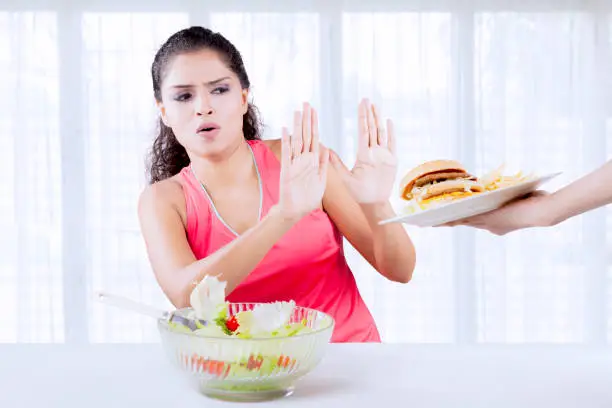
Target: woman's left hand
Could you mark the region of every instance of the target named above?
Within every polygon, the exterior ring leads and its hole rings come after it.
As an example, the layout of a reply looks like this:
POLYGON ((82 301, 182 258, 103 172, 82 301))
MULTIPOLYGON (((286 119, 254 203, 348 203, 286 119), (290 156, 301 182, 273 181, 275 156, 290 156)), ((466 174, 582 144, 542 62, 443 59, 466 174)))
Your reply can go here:
POLYGON ((383 125, 379 110, 366 99, 359 104, 359 123, 358 127, 359 131, 357 157, 352 170, 348 170, 337 156, 332 153, 331 160, 332 164, 342 177, 347 187, 357 202, 361 204, 374 204, 388 201, 392 192, 397 169, 396 148, 395 137, 391 120, 387 120, 386 129, 383 125))

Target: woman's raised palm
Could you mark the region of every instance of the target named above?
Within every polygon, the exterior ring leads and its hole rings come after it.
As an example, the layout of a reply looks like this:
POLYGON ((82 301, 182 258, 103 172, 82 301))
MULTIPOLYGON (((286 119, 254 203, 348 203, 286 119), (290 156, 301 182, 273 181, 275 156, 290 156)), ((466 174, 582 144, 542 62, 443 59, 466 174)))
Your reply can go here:
POLYGON ((303 112, 295 112, 294 119, 293 133, 290 135, 287 129, 283 127, 282 142, 279 205, 281 211, 286 217, 299 218, 320 207, 326 184, 329 153, 320 151, 317 112, 308 104, 304 104, 303 112))

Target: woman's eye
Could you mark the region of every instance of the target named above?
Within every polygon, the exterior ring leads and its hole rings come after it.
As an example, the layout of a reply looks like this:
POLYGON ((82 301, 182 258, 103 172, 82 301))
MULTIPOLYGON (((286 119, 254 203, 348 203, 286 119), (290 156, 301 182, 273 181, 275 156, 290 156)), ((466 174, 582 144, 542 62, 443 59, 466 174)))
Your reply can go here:
POLYGON ((191 98, 191 94, 189 93, 185 93, 177 95, 174 99, 177 101, 182 102, 189 100, 191 98))
POLYGON ((214 88, 212 92, 214 94, 221 94, 225 93, 229 91, 229 87, 225 86, 221 86, 221 87, 214 88))

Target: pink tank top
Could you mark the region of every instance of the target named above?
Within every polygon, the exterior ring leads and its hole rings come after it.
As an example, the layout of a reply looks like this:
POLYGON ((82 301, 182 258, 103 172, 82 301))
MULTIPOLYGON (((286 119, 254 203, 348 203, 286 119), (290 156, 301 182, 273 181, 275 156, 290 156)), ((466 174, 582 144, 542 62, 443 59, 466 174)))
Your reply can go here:
MULTIPOLYGON (((331 342, 381 342, 380 337, 374 321, 358 290, 354 277, 345 259, 342 244, 342 236, 335 225, 323 210, 315 210, 301 220, 279 240, 256 267, 226 298, 231 302, 266 302, 294 300, 298 306, 313 308, 329 314, 336 320, 331 342)), ((187 236, 190 246, 197 259, 202 259, 229 243, 238 236, 223 220, 216 210, 205 189, 198 181, 189 166, 181 170, 186 204, 187 236)), ((279 186, 280 163, 272 151, 261 141, 248 141, 256 166, 260 183, 260 216, 264 217, 272 206, 279 201, 279 186)))

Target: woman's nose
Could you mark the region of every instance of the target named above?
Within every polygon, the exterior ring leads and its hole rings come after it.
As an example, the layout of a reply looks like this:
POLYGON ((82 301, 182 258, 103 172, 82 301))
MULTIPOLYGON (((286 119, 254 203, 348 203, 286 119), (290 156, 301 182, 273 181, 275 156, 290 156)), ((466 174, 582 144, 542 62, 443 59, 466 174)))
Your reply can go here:
POLYGON ((196 98, 195 103, 195 110, 197 115, 210 115, 213 113, 213 109, 208 98, 204 95, 201 95, 196 98))

